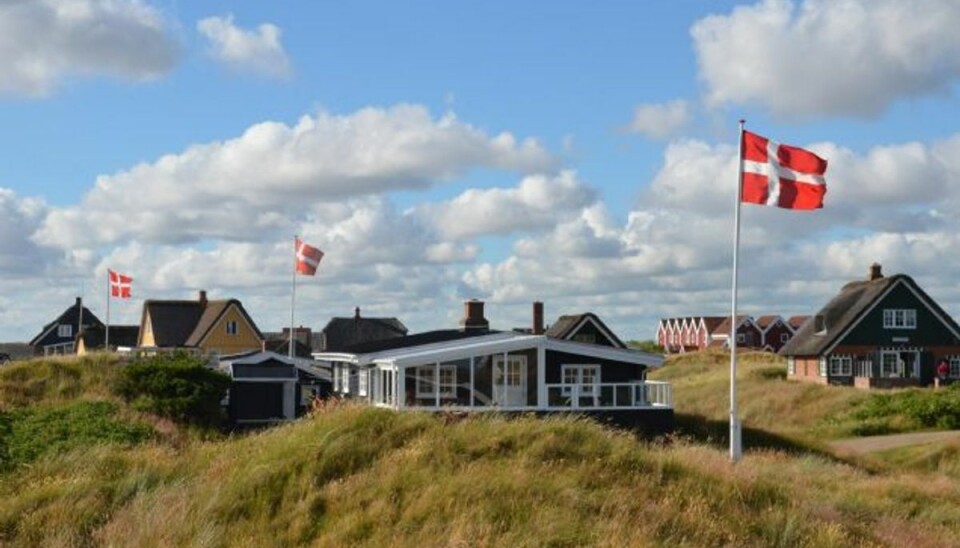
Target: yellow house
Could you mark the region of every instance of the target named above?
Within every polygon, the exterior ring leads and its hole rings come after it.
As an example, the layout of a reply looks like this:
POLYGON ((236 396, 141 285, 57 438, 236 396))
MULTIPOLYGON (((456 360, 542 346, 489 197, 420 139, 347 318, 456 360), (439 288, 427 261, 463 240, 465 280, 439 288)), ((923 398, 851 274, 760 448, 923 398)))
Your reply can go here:
POLYGON ((159 348, 171 349, 175 348, 194 349, 220 354, 230 354, 262 350, 263 335, 238 299, 208 300, 205 291, 200 291, 198 300, 148 300, 144 302, 137 345, 140 349, 159 348))

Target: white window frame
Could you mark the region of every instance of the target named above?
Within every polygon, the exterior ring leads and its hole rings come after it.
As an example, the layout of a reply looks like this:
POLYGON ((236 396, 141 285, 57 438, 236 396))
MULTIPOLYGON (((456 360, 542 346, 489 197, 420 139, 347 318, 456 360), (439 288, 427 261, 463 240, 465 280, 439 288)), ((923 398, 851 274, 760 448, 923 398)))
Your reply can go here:
POLYGON ((787 333, 781 333, 780 336, 780 341, 781 343, 785 343, 789 341, 790 335, 787 333))
POLYGON ((916 329, 917 326, 916 309, 884 309, 883 314, 883 327, 886 329, 916 329))
POLYGON ((791 375, 795 375, 796 373, 796 361, 794 357, 789 357, 787 361, 788 363, 788 374, 791 375))
POLYGON ((561 366, 561 380, 563 385, 562 390, 563 395, 568 397, 573 395, 573 390, 574 386, 578 386, 580 396, 591 396, 595 397, 599 395, 599 386, 601 382, 601 369, 600 365, 594 364, 565 364, 561 366), (587 376, 591 377, 590 383, 583 381, 587 376))
POLYGON ((880 356, 880 375, 884 378, 901 378, 904 376, 903 365, 899 352, 893 351, 881 351, 880 356), (886 360, 887 357, 893 357, 893 369, 888 371, 886 360), (887 374, 891 372, 895 374, 887 374))
POLYGON ((60 324, 58 327, 58 337, 62 338, 73 337, 73 325, 69 324, 60 324))
POLYGON ((416 398, 436 398, 439 390, 439 398, 456 398, 457 366, 449 364, 431 364, 415 367, 415 390, 416 398))
POLYGON ((949 359, 949 378, 960 378, 960 356, 951 356, 949 359))
POLYGON ((232 320, 226 322, 225 326, 226 334, 231 335, 237 335, 238 329, 238 323, 232 320))
POLYGON ((823 377, 827 377, 827 360, 824 356, 819 359, 819 364, 818 372, 819 376, 823 377))
POLYGON ((745 334, 741 333, 737 333, 736 338, 737 344, 744 344, 746 340, 745 334))
POLYGON ((367 396, 368 390, 368 371, 363 369, 358 371, 357 396, 367 396))
POLYGON ((841 355, 839 356, 830 356, 828 367, 829 376, 852 376, 852 371, 853 363, 852 356, 841 355))

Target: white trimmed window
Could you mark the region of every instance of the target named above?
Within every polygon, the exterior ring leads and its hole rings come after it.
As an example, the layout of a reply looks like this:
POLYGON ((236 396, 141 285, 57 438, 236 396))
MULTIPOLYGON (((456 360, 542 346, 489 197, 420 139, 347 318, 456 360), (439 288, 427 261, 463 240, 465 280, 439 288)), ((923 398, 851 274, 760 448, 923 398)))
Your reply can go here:
POLYGON ((781 333, 780 336, 780 341, 781 343, 785 343, 789 341, 790 335, 787 333, 781 333))
POLYGON ((58 325, 58 337, 63 338, 71 337, 73 333, 72 328, 74 327, 68 324, 66 325, 58 325))
POLYGON ((229 335, 236 335, 237 333, 237 322, 235 321, 230 321, 226 322, 226 333, 229 335))
POLYGON ((852 356, 831 356, 829 359, 829 376, 852 376, 852 356))
POLYGON ((884 309, 883 326, 887 329, 916 329, 916 309, 884 309))
POLYGON ((791 357, 789 358, 788 359, 788 374, 791 375, 795 375, 796 373, 796 363, 795 358, 791 357))
POLYGON ((827 359, 822 356, 819 360, 819 376, 823 377, 827 377, 827 359))
POLYGON ((562 373, 563 393, 566 396, 572 396, 574 385, 579 385, 579 394, 587 396, 595 396, 599 393, 600 371, 600 365, 563 365, 561 369, 562 373))
POLYGON ((960 356, 951 356, 949 360, 949 377, 954 378, 960 378, 960 356))
POLYGON ((881 352, 881 377, 903 377, 902 365, 897 352, 881 352))
POLYGON ((579 333, 573 336, 573 340, 576 342, 586 343, 591 344, 595 344, 597 341, 596 335, 592 333, 579 333))
POLYGON ((434 365, 416 367, 416 398, 425 398, 436 397, 438 388, 440 397, 451 398, 455 397, 456 393, 457 378, 457 369, 455 365, 441 365, 438 367, 434 365))
POLYGON ((736 339, 738 344, 743 344, 745 341, 745 334, 744 334, 740 333, 742 334, 737 334, 736 339))
POLYGON ((365 370, 358 371, 357 394, 360 396, 366 396, 368 389, 368 372, 365 370))

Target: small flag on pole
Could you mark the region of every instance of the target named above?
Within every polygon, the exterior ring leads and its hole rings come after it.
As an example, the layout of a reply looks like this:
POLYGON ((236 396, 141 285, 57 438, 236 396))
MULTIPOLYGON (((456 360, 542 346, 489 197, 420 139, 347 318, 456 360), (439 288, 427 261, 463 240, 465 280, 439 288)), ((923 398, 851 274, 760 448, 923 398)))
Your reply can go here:
POLYGON ((296 272, 300 274, 311 276, 315 275, 317 269, 324 254, 322 251, 305 243, 298 238, 296 238, 295 246, 296 250, 296 272))
POLYGON ((822 208, 826 187, 824 176, 828 162, 806 149, 781 144, 777 142, 744 130, 743 135, 741 162, 742 178, 742 202, 779 207, 788 209, 809 210, 822 208))
POLYGON ((110 288, 110 296, 122 299, 127 299, 132 297, 132 284, 133 278, 108 269, 110 288))

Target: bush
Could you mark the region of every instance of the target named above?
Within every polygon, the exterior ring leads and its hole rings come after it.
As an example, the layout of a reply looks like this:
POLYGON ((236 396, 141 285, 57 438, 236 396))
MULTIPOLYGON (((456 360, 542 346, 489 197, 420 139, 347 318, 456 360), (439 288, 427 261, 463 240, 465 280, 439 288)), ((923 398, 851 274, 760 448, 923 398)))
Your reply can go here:
POLYGON ((223 423, 225 416, 221 403, 231 382, 229 376, 206 367, 200 359, 186 354, 172 354, 137 360, 122 368, 114 388, 115 393, 131 404, 135 409, 169 418, 175 421, 205 427, 214 427, 223 423))
POLYGON ((0 414, 0 470, 31 462, 43 456, 64 453, 77 448, 107 443, 134 444, 151 438, 154 434, 152 427, 141 423, 124 421, 115 417, 120 407, 116 403, 105 401, 82 401, 62 406, 17 409, 9 413, 0 414))
POLYGON ((855 417, 862 420, 870 420, 899 417, 914 423, 920 427, 952 429, 960 428, 960 385, 953 385, 945 389, 933 391, 926 389, 909 390, 892 394, 873 394, 855 414, 855 417))

